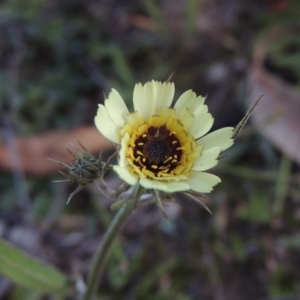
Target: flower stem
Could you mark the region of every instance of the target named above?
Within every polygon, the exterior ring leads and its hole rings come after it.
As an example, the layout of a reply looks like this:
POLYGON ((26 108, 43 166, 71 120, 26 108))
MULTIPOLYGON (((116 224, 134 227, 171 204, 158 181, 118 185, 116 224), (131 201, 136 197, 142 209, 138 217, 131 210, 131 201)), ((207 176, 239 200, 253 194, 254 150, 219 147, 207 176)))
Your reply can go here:
POLYGON ((99 284, 107 258, 108 254, 113 242, 127 218, 131 214, 132 210, 132 204, 128 203, 121 208, 113 220, 104 236, 101 244, 95 256, 94 261, 90 275, 88 279, 87 288, 83 300, 92 300, 95 294, 99 284))
POLYGON ((132 202, 135 202, 135 199, 140 197, 142 191, 140 186, 136 185, 134 188, 132 193, 133 195, 133 201, 126 204, 120 209, 107 230, 103 238, 99 248, 95 256, 91 271, 88 279, 86 292, 83 296, 82 300, 93 300, 98 288, 100 281, 108 255, 114 240, 119 232, 122 226, 133 210, 132 202))

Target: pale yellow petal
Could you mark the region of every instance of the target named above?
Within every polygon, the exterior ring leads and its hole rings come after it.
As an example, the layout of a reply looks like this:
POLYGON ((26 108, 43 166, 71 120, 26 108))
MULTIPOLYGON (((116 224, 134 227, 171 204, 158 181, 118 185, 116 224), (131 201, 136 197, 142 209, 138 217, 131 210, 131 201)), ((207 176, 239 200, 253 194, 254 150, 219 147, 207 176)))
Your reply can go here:
POLYGON ((192 127, 190 130, 190 134, 196 139, 197 139, 206 134, 211 128, 213 124, 214 120, 212 116, 208 111, 208 107, 206 105, 202 105, 197 111, 195 115, 194 122, 192 127))
POLYGON ((195 117, 188 108, 185 108, 177 112, 177 117, 180 121, 184 127, 184 129, 188 132, 190 132, 191 127, 193 127, 195 121, 195 117))
POLYGON ((124 101, 118 92, 114 89, 113 88, 109 95, 108 99, 105 100, 105 106, 108 113, 110 117, 114 122, 116 124, 120 127, 123 126, 126 120, 126 117, 129 112, 127 107, 124 101))
POLYGON ((143 124, 143 120, 141 116, 138 111, 137 111, 127 114, 126 118, 128 123, 135 126, 139 126, 139 125, 143 124))
POLYGON ((174 95, 175 88, 173 83, 163 83, 152 80, 151 82, 148 82, 144 85, 140 84, 136 84, 134 89, 133 98, 134 109, 139 112, 145 122, 152 116, 167 106, 170 106, 174 95))
POLYGON ((94 121, 97 128, 105 137, 115 143, 119 144, 120 142, 119 126, 114 123, 107 112, 106 108, 101 104, 99 104, 99 106, 96 117, 95 117, 94 121))
POLYGON ((156 86, 157 94, 155 98, 154 100, 153 98, 153 109, 155 114, 159 112, 165 108, 165 107, 169 107, 171 106, 175 91, 175 88, 174 83, 170 82, 162 82, 164 83, 152 81, 156 86))
POLYGON ((152 107, 152 100, 156 95, 155 85, 152 85, 151 82, 147 82, 144 86, 140 83, 136 84, 134 90, 133 95, 133 99, 134 109, 139 112, 139 113, 145 122, 146 121, 154 114, 154 111, 152 107))
MULTIPOLYGON (((178 175, 173 175, 171 176, 172 180, 172 181, 176 182, 174 181, 178 182, 182 181, 187 180, 187 176, 182 174, 178 175)), ((170 180, 170 175, 163 177, 156 177, 155 180, 160 181, 161 181, 165 182, 170 180)))
POLYGON ((214 186, 220 182, 221 182, 220 178, 212 174, 202 172, 192 171, 189 173, 190 177, 186 182, 190 187, 190 189, 200 193, 208 193, 212 191, 214 186))
POLYGON ((137 178, 139 177, 131 172, 132 168, 130 166, 128 167, 123 167, 116 165, 114 166, 113 167, 114 171, 117 173, 120 178, 126 182, 131 185, 133 185, 137 183, 139 178, 137 178))
POLYGON ((212 148, 215 147, 221 147, 223 151, 232 146, 234 141, 233 141, 232 137, 234 128, 230 127, 227 127, 220 129, 213 132, 203 137, 196 141, 197 144, 202 146, 206 149, 212 148))
POLYGON ((219 155, 222 150, 223 149, 219 147, 215 147, 203 151, 200 156, 201 157, 197 158, 193 165, 192 170, 197 171, 204 171, 209 169, 217 165, 218 161, 217 159, 219 155))
POLYGON ((197 115, 199 110, 200 110, 206 99, 206 97, 200 96, 199 95, 196 99, 196 101, 194 102, 198 103, 194 105, 194 109, 193 112, 196 116, 197 115))
POLYGON ((184 182, 176 182, 172 181, 172 182, 165 183, 165 184, 167 188, 166 192, 175 192, 186 191, 190 189, 189 185, 184 182))
POLYGON ((188 90, 181 95, 175 104, 174 108, 179 111, 187 107, 192 113, 196 112, 198 108, 202 106, 205 100, 205 97, 199 96, 197 98, 197 96, 192 90, 188 90))
POLYGON ((121 147, 119 153, 119 166, 124 167, 128 166, 128 164, 129 164, 127 159, 128 151, 128 147, 130 143, 130 137, 128 133, 124 133, 126 134, 122 137, 121 143, 121 147))
POLYGON ((139 183, 145 188, 148 189, 154 189, 166 192, 174 192, 185 191, 190 189, 189 185, 183 182, 164 182, 153 180, 149 180, 151 179, 143 178, 145 179, 140 179, 139 183))

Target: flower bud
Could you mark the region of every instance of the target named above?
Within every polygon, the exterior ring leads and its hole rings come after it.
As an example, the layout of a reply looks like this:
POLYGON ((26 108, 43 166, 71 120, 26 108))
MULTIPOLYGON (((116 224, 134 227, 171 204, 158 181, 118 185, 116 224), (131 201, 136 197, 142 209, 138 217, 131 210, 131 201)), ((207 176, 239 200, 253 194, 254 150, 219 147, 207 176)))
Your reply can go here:
POLYGON ((94 180, 98 178, 101 171, 101 163, 100 159, 93 156, 81 143, 80 145, 83 150, 77 149, 77 153, 75 154, 68 150, 70 154, 71 154, 73 158, 73 162, 69 165, 63 164, 64 169, 58 171, 67 178, 71 182, 77 183, 79 185, 83 186, 94 181, 94 180))

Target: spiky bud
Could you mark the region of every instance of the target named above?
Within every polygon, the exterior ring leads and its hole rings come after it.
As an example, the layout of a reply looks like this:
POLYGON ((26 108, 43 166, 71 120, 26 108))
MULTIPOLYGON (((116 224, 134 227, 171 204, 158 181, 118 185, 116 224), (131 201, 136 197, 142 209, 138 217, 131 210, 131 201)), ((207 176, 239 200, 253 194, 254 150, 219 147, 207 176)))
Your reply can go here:
POLYGON ((67 178, 71 182, 73 182, 83 186, 94 181, 94 180, 98 178, 101 171, 101 161, 95 157, 81 145, 83 151, 78 149, 77 154, 75 154, 68 150, 73 158, 73 162, 69 165, 63 164, 64 168, 63 170, 58 171, 67 178))
POLYGON ((78 141, 79 146, 80 145, 81 149, 76 148, 76 154, 68 149, 66 150, 69 152, 73 159, 72 163, 68 165, 62 162, 51 159, 51 160, 60 164, 64 168, 58 171, 68 180, 65 180, 69 182, 79 184, 76 190, 72 192, 67 202, 68 203, 74 195, 80 191, 84 186, 92 182, 99 177, 102 171, 102 164, 101 157, 97 158, 94 156, 78 141))

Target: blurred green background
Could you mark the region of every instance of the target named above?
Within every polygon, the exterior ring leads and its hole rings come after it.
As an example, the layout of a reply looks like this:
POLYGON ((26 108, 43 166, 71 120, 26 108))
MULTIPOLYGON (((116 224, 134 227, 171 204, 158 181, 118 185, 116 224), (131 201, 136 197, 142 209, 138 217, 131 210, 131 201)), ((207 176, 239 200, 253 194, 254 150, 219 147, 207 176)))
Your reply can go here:
MULTIPOLYGON (((138 1, 88 0, 84 1, 13 0, 0 2, 0 103, 1 145, 18 137, 24 137, 92 125, 97 108, 111 88, 117 89, 130 106, 134 84, 151 80, 165 80, 173 73, 177 96, 190 88, 200 95, 208 95, 206 102, 215 118, 214 129, 237 124, 248 108, 247 78, 254 46, 260 34, 269 28, 300 19, 299 1, 277 0, 185 0, 138 1)), ((140 207, 130 219, 112 250, 99 292, 101 299, 206 300, 297 300, 300 294, 300 203, 299 166, 269 143, 251 123, 230 150, 230 155, 212 171, 223 179, 209 197, 210 214, 197 205, 177 195, 178 204, 166 208, 171 222, 164 220, 156 206, 140 207)), ((74 279, 85 278, 92 257, 114 213, 110 209, 111 201, 102 197, 93 187, 88 187, 75 196, 67 207, 66 200, 76 186, 51 181, 62 178, 58 173, 43 177, 28 174, 18 167, 13 171, 0 171, 0 237, 10 241, 34 256, 53 264, 74 279)), ((51 295, 42 295, 19 286, 0 276, 0 300, 61 299, 51 295)), ((106 179, 111 186, 117 186, 119 182, 115 174, 109 173, 106 179)), ((20 153, 12 146, 17 167, 20 153)), ((73 293, 63 299, 77 299, 73 293)))

